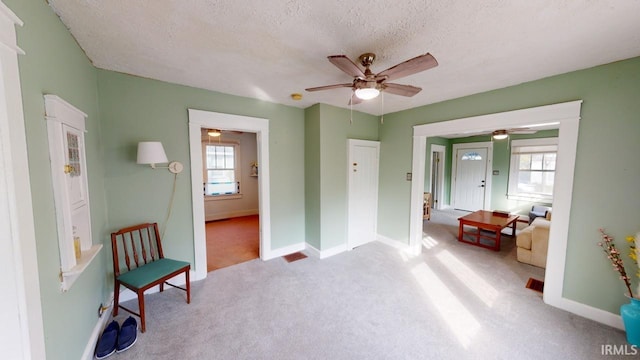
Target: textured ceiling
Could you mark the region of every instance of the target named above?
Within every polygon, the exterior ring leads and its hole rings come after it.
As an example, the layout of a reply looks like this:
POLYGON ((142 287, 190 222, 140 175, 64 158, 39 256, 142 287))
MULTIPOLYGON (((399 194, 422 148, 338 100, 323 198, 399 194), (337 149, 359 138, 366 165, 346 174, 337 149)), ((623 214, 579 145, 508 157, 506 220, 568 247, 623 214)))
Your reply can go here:
MULTIPOLYGON (((303 90, 309 87, 351 82, 351 78, 329 63, 326 56, 343 54, 355 61, 360 54, 372 51, 378 56, 371 70, 376 73, 407 59, 429 52, 439 61, 439 67, 394 81, 423 88, 422 92, 411 98, 389 94, 384 97, 384 113, 389 113, 633 57, 640 56, 640 1, 636 0, 433 0, 378 1, 364 0, 269 0, 220 1, 210 0, 48 0, 96 67, 134 75, 304 108, 316 103, 325 103, 346 108, 350 97, 348 88, 309 93, 303 90), (303 93, 302 101, 291 100, 290 93, 303 93)), ((381 102, 378 98, 353 106, 357 110, 372 114, 382 114, 381 102)))

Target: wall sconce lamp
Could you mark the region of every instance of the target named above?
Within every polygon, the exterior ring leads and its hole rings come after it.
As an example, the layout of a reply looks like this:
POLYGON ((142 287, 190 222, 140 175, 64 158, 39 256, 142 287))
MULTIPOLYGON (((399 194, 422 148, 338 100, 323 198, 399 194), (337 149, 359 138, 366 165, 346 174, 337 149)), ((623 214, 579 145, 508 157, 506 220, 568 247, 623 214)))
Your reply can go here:
POLYGON ((138 142, 137 159, 137 164, 150 164, 151 168, 155 169, 160 168, 166 168, 172 173, 177 174, 183 171, 183 165, 179 162, 175 161, 168 164, 168 166, 163 166, 159 167, 155 165, 169 162, 161 142, 138 142))

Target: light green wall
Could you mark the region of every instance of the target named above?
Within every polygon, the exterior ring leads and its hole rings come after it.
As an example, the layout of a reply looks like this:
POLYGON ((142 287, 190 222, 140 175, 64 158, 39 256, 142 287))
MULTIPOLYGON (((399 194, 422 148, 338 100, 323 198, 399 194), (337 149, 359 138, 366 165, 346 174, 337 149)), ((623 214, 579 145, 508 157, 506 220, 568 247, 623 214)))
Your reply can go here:
POLYGON ((621 248, 626 248, 624 237, 639 231, 640 207, 640 193, 637 189, 640 170, 637 155, 640 151, 640 118, 640 101, 640 57, 615 63, 547 78, 515 86, 386 115, 384 125, 379 129, 382 145, 380 211, 379 232, 385 236, 408 243, 410 185, 404 179, 404 173, 411 170, 411 151, 412 125, 422 124, 583 99, 579 134, 568 241, 564 296, 575 301, 616 313, 624 301, 623 286, 597 246, 599 227, 603 227, 616 237, 621 248))
MULTIPOLYGON (((319 226, 320 240, 318 250, 325 250, 347 244, 347 139, 378 140, 378 118, 374 116, 355 111, 352 113, 348 110, 324 104, 314 105, 313 109, 318 108, 319 117, 310 119, 312 125, 319 122, 319 131, 313 133, 316 129, 308 129, 309 136, 319 138, 319 180, 309 179, 308 183, 320 182, 320 217, 316 219, 310 218, 313 214, 309 214, 307 222, 312 224, 314 228, 319 226), (313 223, 318 221, 319 225, 313 223)), ((311 153, 306 158, 316 159, 318 155, 311 153)), ((311 151, 316 146, 312 145, 306 149, 311 151)), ((314 145, 317 139, 309 139, 314 145)), ((307 164, 315 168, 317 164, 307 164)), ((314 203, 307 206, 316 206, 314 203)))
POLYGON ((304 210, 304 110, 276 104, 188 87, 103 70, 99 70, 98 75, 106 170, 105 182, 110 218, 110 227, 114 229, 144 221, 158 221, 162 227, 168 205, 173 178, 167 170, 155 170, 136 164, 136 149, 138 141, 149 140, 161 141, 170 160, 181 161, 186 167, 178 177, 174 206, 163 241, 165 252, 173 257, 193 262, 194 257, 188 126, 188 108, 269 119, 269 129, 271 220, 272 249, 303 242, 305 237, 304 210))
POLYGON ((105 287, 106 248, 104 248, 67 293, 61 293, 59 280, 60 266, 56 223, 46 125, 44 118, 44 94, 56 94, 87 114, 85 138, 92 223, 93 243, 106 242, 108 233, 104 189, 104 168, 102 159, 101 126, 99 119, 96 71, 65 27, 44 1, 8 0, 4 1, 24 23, 24 27, 17 27, 18 44, 27 54, 19 56, 19 61, 31 183, 40 287, 47 359, 79 359, 97 321, 97 306, 106 299, 108 291, 105 287))
POLYGON ((321 156, 321 201, 322 237, 321 250, 330 249, 347 243, 347 159, 348 152, 347 139, 378 140, 378 118, 374 116, 328 105, 321 104, 320 130, 321 156), (351 116, 353 121, 350 123, 351 116))
POLYGON ((321 152, 320 141, 320 105, 317 104, 305 109, 305 202, 306 232, 306 242, 317 249, 321 249, 321 205, 320 198, 321 194, 320 183, 321 176, 320 157, 321 152))

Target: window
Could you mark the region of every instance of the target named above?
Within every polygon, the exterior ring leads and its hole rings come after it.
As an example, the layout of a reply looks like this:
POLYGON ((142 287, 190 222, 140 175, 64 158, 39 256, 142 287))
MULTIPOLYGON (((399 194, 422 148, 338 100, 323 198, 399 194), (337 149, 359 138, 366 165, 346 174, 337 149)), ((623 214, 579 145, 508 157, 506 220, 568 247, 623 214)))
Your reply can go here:
POLYGON ((473 151, 471 152, 466 152, 461 158, 461 160, 468 160, 475 161, 482 160, 482 156, 477 152, 473 151))
POLYGON ((553 190, 556 166, 557 146, 557 138, 544 138, 540 139, 514 140, 511 143, 511 161, 510 166, 508 196, 511 198, 521 198, 529 200, 542 200, 551 201, 553 198, 553 190))
POLYGON ((239 159, 238 148, 237 144, 228 144, 220 143, 216 144, 204 143, 203 146, 204 157, 204 185, 205 196, 209 196, 232 195, 240 193, 239 184, 240 177, 238 167, 239 159))

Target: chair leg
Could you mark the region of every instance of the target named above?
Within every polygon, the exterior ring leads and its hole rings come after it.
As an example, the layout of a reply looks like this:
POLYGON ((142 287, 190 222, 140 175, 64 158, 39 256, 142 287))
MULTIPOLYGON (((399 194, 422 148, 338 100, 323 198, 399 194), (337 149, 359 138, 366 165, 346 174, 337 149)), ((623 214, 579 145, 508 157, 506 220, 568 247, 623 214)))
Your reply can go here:
POLYGON ((114 317, 118 315, 119 303, 119 292, 120 284, 116 279, 114 282, 114 298, 113 315, 114 317))
POLYGON ((185 273, 186 278, 187 302, 189 305, 190 301, 190 280, 189 271, 188 269, 185 273))
POLYGON ((159 291, 162 292, 164 291, 164 282, 161 282, 159 285, 159 291))
POLYGON ((141 332, 144 333, 146 328, 145 323, 145 319, 144 298, 144 293, 143 291, 139 291, 137 292, 138 300, 139 310, 141 322, 141 332))

